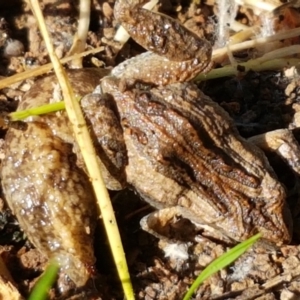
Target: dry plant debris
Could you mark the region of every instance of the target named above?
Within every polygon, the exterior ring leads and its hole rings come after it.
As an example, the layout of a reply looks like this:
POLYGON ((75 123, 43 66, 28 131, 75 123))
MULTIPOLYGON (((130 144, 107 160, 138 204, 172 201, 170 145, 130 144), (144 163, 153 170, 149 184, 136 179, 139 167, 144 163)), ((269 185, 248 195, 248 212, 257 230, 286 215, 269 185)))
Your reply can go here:
MULTIPOLYGON (((213 58, 216 64, 227 65, 229 61, 237 77, 216 79, 201 84, 202 90, 227 110, 235 121, 242 135, 248 137, 275 129, 293 127, 299 123, 296 114, 299 110, 299 83, 297 65, 288 74, 277 71, 268 71, 268 65, 262 73, 250 72, 245 74, 240 62, 258 58, 256 62, 260 66, 263 55, 268 54, 267 60, 283 58, 282 66, 289 67, 291 55, 294 59, 293 64, 297 63, 299 18, 298 1, 292 1, 278 11, 272 12, 280 3, 256 1, 246 1, 233 7, 237 13, 235 20, 223 20, 223 26, 229 24, 229 28, 222 28, 222 35, 228 34, 233 42, 223 50, 215 49, 213 58), (266 35, 283 34, 279 39, 269 41, 266 35), (243 32, 235 35, 231 32, 237 28, 243 28, 243 32), (295 30, 291 39, 284 38, 293 30, 295 30), (240 44, 246 39, 247 46, 240 44), (253 41, 247 41, 252 36, 253 41), (261 15, 267 16, 264 20, 261 15)), ((282 182, 286 185, 289 195, 288 200, 292 208, 295 227, 294 244, 277 249, 259 245, 227 269, 214 276, 199 289, 196 299, 296 299, 300 294, 299 279, 299 251, 298 242, 299 204, 298 177, 284 167, 272 152, 269 157, 282 182)), ((132 201, 133 195, 126 192, 116 196, 114 204, 120 223, 125 224, 123 232, 137 299, 180 299, 194 278, 210 261, 224 252, 227 247, 207 240, 205 246, 189 241, 184 247, 189 256, 188 260, 166 258, 160 249, 166 246, 138 228, 139 214, 127 220, 124 216, 143 205, 138 198, 132 201)), ((48 55, 27 2, 13 0, 8 3, 0 2, 0 11, 4 12, 0 24, 1 66, 0 70, 2 78, 41 66, 49 61, 48 55)), ((112 40, 115 33, 116 23, 112 15, 113 1, 93 2, 91 23, 87 38, 87 50, 101 46, 105 50, 93 57, 87 56, 83 62, 85 66, 100 65, 110 67, 142 51, 135 43, 126 44, 120 51, 120 46, 112 40)), ((28 258, 30 246, 20 239, 14 240, 13 235, 16 230, 14 219, 5 217, 6 211, 4 207, 1 213, 3 245, 11 245, 5 256, 4 260, 22 295, 26 295, 45 262, 36 252, 28 258), (7 242, 6 236, 12 238, 7 242)), ((70 49, 77 26, 77 6, 71 1, 43 0, 43 11, 59 57, 64 57, 70 49)), ((205 36, 214 44, 216 25, 212 14, 222 8, 212 1, 199 5, 196 1, 187 3, 183 1, 173 4, 169 1, 161 1, 155 9, 177 18, 183 23, 205 36)), ((97 241, 99 257, 98 267, 101 277, 98 287, 103 299, 121 299, 122 296, 111 270, 112 266, 103 262, 104 255, 101 247, 105 247, 105 241, 97 241)), ((1 90, 0 101, 3 110, 11 111, 33 83, 34 79, 29 78, 21 82, 8 85, 1 90)), ((96 293, 94 287, 90 287, 86 292, 78 291, 78 299, 94 299, 96 293)), ((51 291, 52 299, 57 299, 57 292, 51 291)))

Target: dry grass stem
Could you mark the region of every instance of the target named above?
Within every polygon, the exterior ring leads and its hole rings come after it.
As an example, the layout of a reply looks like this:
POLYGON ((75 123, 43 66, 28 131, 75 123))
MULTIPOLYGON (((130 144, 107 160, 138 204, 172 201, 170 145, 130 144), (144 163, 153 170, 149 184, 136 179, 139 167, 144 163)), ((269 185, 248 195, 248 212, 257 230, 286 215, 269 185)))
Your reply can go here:
MULTIPOLYGON (((73 44, 69 54, 70 55, 78 53, 82 53, 84 51, 89 28, 90 21, 91 7, 91 1, 89 0, 80 0, 79 5, 79 19, 78 23, 77 32, 74 38, 73 44)), ((81 68, 83 67, 82 62, 82 57, 78 58, 74 58, 71 62, 71 67, 74 68, 81 68)))
MULTIPOLYGON (((0 89, 2 89, 20 81, 22 81, 32 77, 39 76, 44 74, 52 70, 53 68, 52 62, 47 64, 42 66, 40 66, 34 69, 28 70, 0 80, 0 89)), ((64 64, 75 59, 86 56, 91 54, 95 54, 103 51, 106 49, 102 46, 81 53, 72 55, 73 56, 66 57, 60 60, 60 64, 64 64)))
POLYGON ((134 295, 123 248, 116 221, 108 193, 103 180, 94 147, 79 104, 75 97, 65 71, 55 53, 53 45, 50 39, 38 0, 31 0, 32 5, 44 40, 57 77, 61 87, 66 107, 67 112, 75 137, 83 156, 98 202, 102 215, 103 220, 112 252, 121 282, 125 296, 129 300, 134 299, 134 295))
POLYGON ((266 1, 254 0, 235 0, 237 3, 238 4, 242 6, 247 6, 257 10, 261 12, 265 11, 269 12, 273 10, 279 6, 280 5, 280 1, 278 4, 271 3, 266 1))
MULTIPOLYGON (((238 44, 230 45, 230 50, 233 52, 245 50, 250 48, 254 48, 259 45, 263 45, 271 42, 283 40, 299 36, 300 34, 300 28, 297 28, 293 29, 278 33, 268 37, 264 37, 255 39, 250 41, 246 41, 238 44)), ((221 57, 227 54, 227 47, 224 47, 219 49, 215 49, 213 52, 213 60, 221 57)))

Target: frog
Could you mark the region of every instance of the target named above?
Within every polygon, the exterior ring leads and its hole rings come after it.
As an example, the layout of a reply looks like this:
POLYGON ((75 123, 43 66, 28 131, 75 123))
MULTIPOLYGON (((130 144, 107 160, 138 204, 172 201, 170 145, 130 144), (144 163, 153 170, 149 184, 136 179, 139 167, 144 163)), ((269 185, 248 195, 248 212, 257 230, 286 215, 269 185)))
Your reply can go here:
MULTIPOLYGON (((190 220, 206 237, 233 244, 244 240, 260 231, 263 238, 277 245, 289 243, 291 232, 288 220, 289 212, 285 201, 286 197, 284 186, 280 183, 262 150, 240 136, 230 116, 217 104, 201 92, 195 84, 189 81, 200 72, 207 72, 211 67, 212 44, 188 30, 170 17, 143 9, 144 0, 117 0, 114 9, 115 17, 136 41, 149 51, 125 61, 111 71, 91 69, 69 70, 68 76, 76 94, 83 97, 80 103, 92 135, 107 188, 117 191, 129 186, 157 210, 141 220, 142 228, 161 237, 156 229, 178 216, 190 220)), ((78 146, 75 141, 65 111, 45 115, 30 117, 10 128, 6 136, 5 155, 1 167, 2 186, 6 200, 32 244, 49 258, 55 257, 61 268, 78 287, 84 286, 94 273, 95 257, 93 247, 93 237, 98 213, 88 176, 78 146)), ((18 111, 56 101, 54 82, 54 75, 38 80, 20 103, 18 111)))

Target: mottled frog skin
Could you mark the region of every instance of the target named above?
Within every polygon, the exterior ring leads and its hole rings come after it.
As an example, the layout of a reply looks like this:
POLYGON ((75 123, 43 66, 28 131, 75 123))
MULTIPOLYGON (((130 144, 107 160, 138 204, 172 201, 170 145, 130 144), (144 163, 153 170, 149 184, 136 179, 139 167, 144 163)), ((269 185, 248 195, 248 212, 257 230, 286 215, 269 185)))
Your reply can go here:
POLYGON ((207 231, 206 235, 228 242, 241 241, 260 231, 266 239, 279 244, 286 243, 291 239, 283 217, 288 211, 285 206, 285 190, 278 181, 263 152, 254 145, 248 142, 239 135, 235 126, 227 113, 191 83, 177 83, 142 91, 135 89, 120 92, 118 88, 118 80, 108 78, 102 82, 102 90, 111 95, 117 106, 127 151, 128 163, 125 170, 127 181, 145 200, 160 210, 147 220, 150 226, 156 222, 165 223, 174 216, 170 211, 189 219, 198 225, 202 230, 207 231))
MULTIPOLYGON (((81 104, 97 148, 101 167, 108 188, 118 190, 128 186, 135 190, 158 211, 143 220, 143 227, 151 228, 158 222, 164 223, 176 214, 189 219, 199 227, 206 236, 233 243, 243 240, 260 231, 264 238, 279 245, 290 242, 290 233, 284 221, 286 191, 278 181, 263 152, 240 136, 228 114, 194 85, 185 81, 191 79, 199 72, 210 69, 211 47, 209 43, 193 34, 168 17, 151 13, 140 8, 141 3, 119 0, 115 7, 115 15, 137 41, 151 51, 129 60, 118 66, 102 80, 100 89, 102 94, 96 92, 83 98, 81 104)), ((93 236, 97 215, 93 193, 77 146, 74 140, 65 111, 44 116, 28 118, 21 126, 14 126, 7 132, 5 155, 1 171, 3 190, 8 203, 31 242, 48 257, 56 257, 65 271, 78 286, 84 285, 90 276, 95 262, 93 250, 93 236)), ((32 89, 25 96, 17 110, 21 110, 47 103, 52 99, 54 76, 37 81, 32 89)), ((68 72, 74 91, 79 95, 90 94, 107 71, 87 69, 68 72)))
MULTIPOLYGON (((1 175, 3 191, 9 205, 29 239, 39 251, 49 257, 55 256, 72 279, 79 286, 84 284, 89 276, 89 271, 93 266, 95 262, 93 250, 93 236, 97 215, 96 205, 87 175, 77 164, 78 158, 73 152, 74 140, 65 111, 47 116, 30 118, 24 125, 10 128, 6 136, 5 158, 2 163, 1 175)), ((56 80, 54 74, 36 82, 35 87, 29 91, 20 104, 18 109, 20 110, 48 103, 52 96, 53 84, 56 80)), ((88 74, 84 72, 75 72, 69 73, 71 81, 76 82, 75 93, 83 95, 92 91, 102 72, 89 70, 88 74)))

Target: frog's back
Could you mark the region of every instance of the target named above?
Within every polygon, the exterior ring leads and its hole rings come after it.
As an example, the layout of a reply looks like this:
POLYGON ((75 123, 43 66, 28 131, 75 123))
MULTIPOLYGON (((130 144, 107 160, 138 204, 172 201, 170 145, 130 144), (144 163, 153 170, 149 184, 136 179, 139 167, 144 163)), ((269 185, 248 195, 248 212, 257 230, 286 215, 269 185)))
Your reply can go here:
POLYGON ((125 93, 118 99, 121 117, 126 121, 126 125, 130 130, 125 131, 125 140, 129 158, 129 163, 127 169, 127 179, 141 194, 145 199, 158 208, 177 206, 186 208, 190 219, 204 227, 211 227, 211 231, 217 231, 235 241, 242 241, 258 231, 266 238, 278 244, 287 243, 290 239, 290 234, 284 220, 285 204, 285 190, 278 180, 263 152, 254 145, 246 141, 240 136, 228 114, 208 97, 198 90, 196 86, 188 83, 178 84, 155 88, 148 92, 133 91, 125 93), (130 102, 129 97, 135 100, 130 102))

